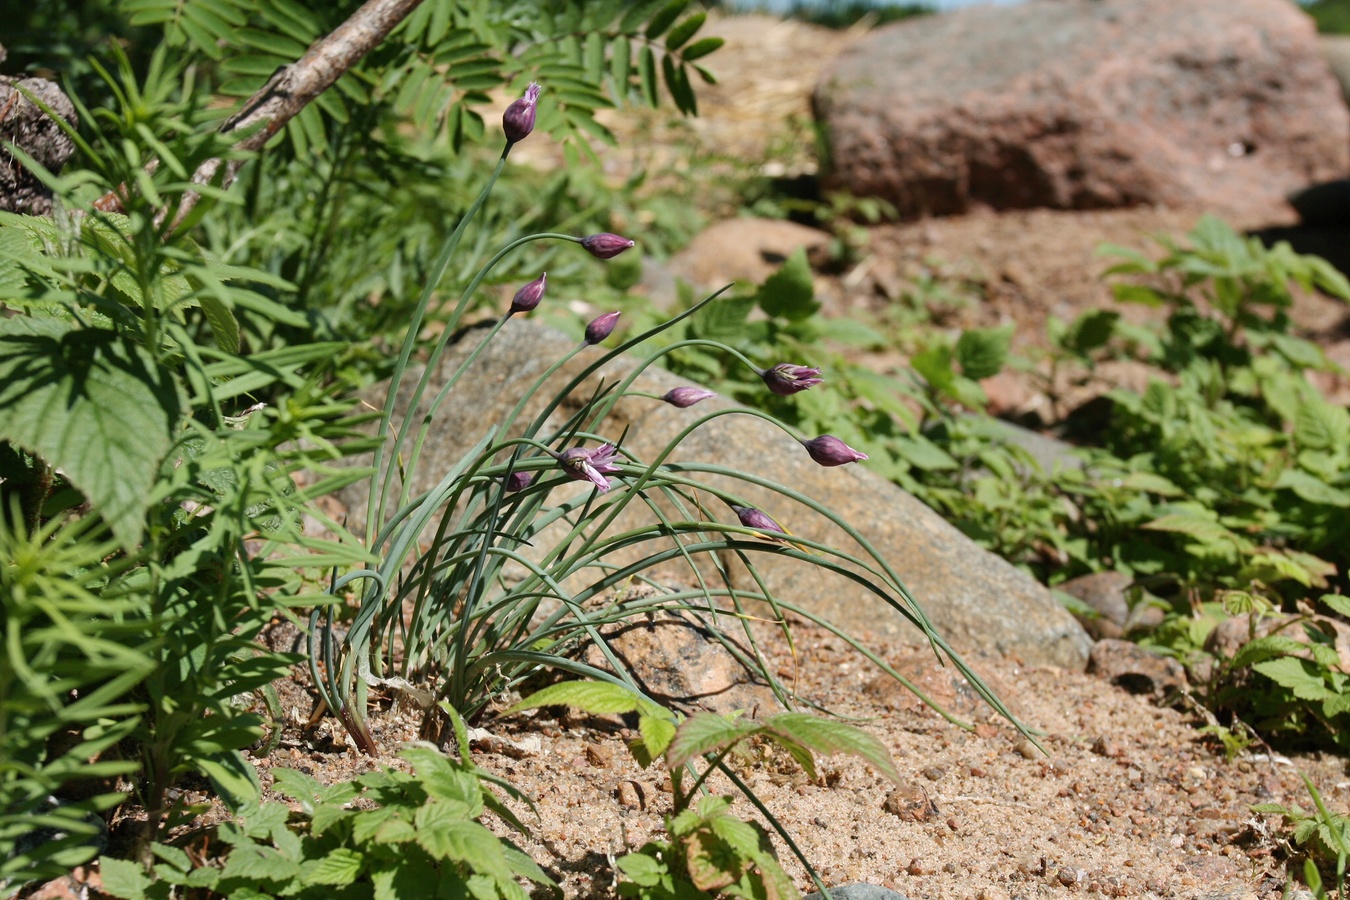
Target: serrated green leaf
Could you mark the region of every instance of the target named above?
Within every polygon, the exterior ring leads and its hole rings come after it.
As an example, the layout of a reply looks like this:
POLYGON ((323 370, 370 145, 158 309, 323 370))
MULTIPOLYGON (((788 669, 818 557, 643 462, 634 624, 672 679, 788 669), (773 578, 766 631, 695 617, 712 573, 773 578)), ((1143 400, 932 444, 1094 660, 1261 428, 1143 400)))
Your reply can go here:
POLYGON ((680 768, 691 760, 704 754, 730 746, 756 732, 756 725, 751 722, 732 721, 716 714, 700 712, 693 715, 678 727, 674 738, 666 752, 667 765, 672 769, 680 768))
POLYGON ((797 742, 817 753, 825 755, 844 753, 862 758, 889 780, 899 783, 900 776, 887 750, 875 736, 848 724, 804 713, 781 713, 768 719, 761 728, 762 733, 772 737, 782 736, 797 742))
POLYGON ((1014 330, 1013 325, 989 329, 968 329, 962 333, 956 344, 955 355, 964 376, 973 380, 980 380, 997 374, 1006 362, 1014 330))
POLYGON ((919 469, 926 471, 936 471, 957 469, 961 466, 951 455, 927 438, 921 435, 897 437, 894 441, 896 452, 907 462, 919 469))
POLYGON ((770 317, 780 317, 793 321, 799 321, 809 318, 820 310, 821 304, 814 300, 814 284, 811 271, 804 248, 798 248, 790 254, 778 270, 767 278, 756 295, 756 300, 761 309, 770 317))
POLYGON ((180 424, 184 403, 179 386, 140 348, 125 342, 114 332, 91 328, 81 329, 50 319, 15 317, 0 321, 0 437, 38 454, 50 465, 58 467, 81 489, 108 523, 120 543, 129 549, 139 544, 146 510, 154 499, 152 486, 180 424))
POLYGON ((273 848, 250 845, 236 848, 229 856, 222 874, 223 879, 236 879, 248 882, 267 882, 284 883, 298 878, 300 871, 298 862, 289 859, 273 848))
POLYGON ((301 881, 307 885, 324 885, 343 887, 352 884, 361 873, 364 862, 364 855, 356 850, 338 847, 319 859, 302 863, 300 875, 301 881))
POLYGON ((642 764, 645 769, 655 759, 664 754, 677 733, 677 725, 669 717, 653 715, 642 715, 639 719, 639 730, 646 755, 646 762, 642 764))
POLYGON ((1229 542, 1235 544, 1239 543, 1237 536, 1216 521, 1197 513, 1182 512, 1165 515, 1139 526, 1146 529, 1182 534, 1205 543, 1229 542))
POLYGON ((151 844, 151 849, 155 856, 168 866, 182 873, 186 873, 192 869, 192 861, 186 852, 180 848, 156 842, 151 844))
POLYGON ((297 770, 279 766, 271 769, 275 789, 279 792, 294 800, 298 801, 309 810, 314 804, 314 799, 324 787, 315 778, 297 770))
POLYGON ((1283 469, 1274 485, 1275 489, 1288 489, 1300 498, 1310 503, 1341 508, 1350 507, 1350 492, 1333 486, 1320 479, 1298 469, 1283 469))
POLYGON ((1166 497, 1181 496, 1184 492, 1168 479, 1162 476, 1149 472, 1131 472, 1121 479, 1121 487, 1131 490, 1152 493, 1166 497))
POLYGON ((506 866, 501 841, 486 828, 478 823, 461 819, 442 822, 432 826, 417 825, 417 843, 434 859, 467 863, 476 871, 496 876, 509 878, 509 871, 506 866))
POLYGON ((140 865, 131 861, 104 856, 100 860, 100 873, 103 891, 122 900, 141 900, 145 895, 145 891, 152 883, 140 865))
POLYGON ((1318 397, 1305 400, 1298 405, 1294 420, 1294 439, 1301 449, 1330 450, 1343 449, 1350 441, 1350 412, 1346 408, 1334 405, 1318 397))
POLYGON ((1325 594, 1320 597, 1320 602, 1333 611, 1343 616, 1350 618, 1350 598, 1345 595, 1335 594, 1325 594))
POLYGON ((1317 666, 1311 661, 1293 657, 1283 657, 1279 659, 1265 661, 1252 666, 1253 670, 1259 672, 1289 690, 1299 699, 1322 701, 1336 696, 1326 685, 1317 666))
POLYGON ((639 707, 640 695, 628 688, 608 682, 588 681, 568 681, 549 686, 523 699, 511 707, 509 713, 546 706, 560 705, 573 707, 595 715, 616 714, 636 711, 639 707))

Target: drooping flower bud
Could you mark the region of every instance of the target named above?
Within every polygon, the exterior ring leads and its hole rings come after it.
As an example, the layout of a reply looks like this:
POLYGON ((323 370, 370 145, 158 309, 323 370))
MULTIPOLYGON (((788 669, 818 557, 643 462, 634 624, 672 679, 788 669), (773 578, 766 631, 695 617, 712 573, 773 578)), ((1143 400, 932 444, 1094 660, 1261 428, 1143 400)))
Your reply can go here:
POLYGON ((774 520, 761 510, 750 507, 744 507, 732 505, 731 508, 735 513, 743 526, 783 534, 787 533, 774 520))
POLYGON ((503 480, 503 486, 505 491, 510 493, 519 492, 530 486, 533 481, 533 475, 529 472, 515 471, 503 480))
POLYGON ((621 313, 616 311, 601 315, 590 322, 587 326, 585 332, 585 343, 589 345, 597 344, 605 340, 613 332, 621 313))
POLYGON ((538 306, 544 294, 546 286, 546 273, 542 273, 540 277, 520 288, 516 293, 512 301, 508 314, 524 313, 532 310, 538 306))
POLYGON ((717 396, 714 392, 705 389, 692 386, 682 386, 669 390, 661 399, 665 402, 678 408, 688 408, 702 401, 717 396))
POLYGON ((513 144, 527 137, 533 130, 535 123, 537 102, 541 89, 539 83, 531 82, 522 97, 509 105, 503 115, 503 127, 508 143, 513 144))
POLYGON ((595 449, 573 448, 561 453, 554 453, 566 475, 574 480, 591 482, 601 493, 610 489, 610 481, 603 476, 616 473, 620 470, 613 464, 617 452, 614 445, 606 443, 595 449))
POLYGON ((600 259, 610 259, 635 246, 635 241, 610 233, 600 233, 587 236, 581 240, 582 246, 593 256, 600 259))
POLYGON ((801 442, 815 462, 824 467, 833 467, 868 459, 867 455, 850 447, 841 440, 831 435, 823 435, 811 440, 801 442))
POLYGON ((823 382, 818 368, 783 363, 766 370, 756 370, 772 393, 785 396, 806 390, 823 382))

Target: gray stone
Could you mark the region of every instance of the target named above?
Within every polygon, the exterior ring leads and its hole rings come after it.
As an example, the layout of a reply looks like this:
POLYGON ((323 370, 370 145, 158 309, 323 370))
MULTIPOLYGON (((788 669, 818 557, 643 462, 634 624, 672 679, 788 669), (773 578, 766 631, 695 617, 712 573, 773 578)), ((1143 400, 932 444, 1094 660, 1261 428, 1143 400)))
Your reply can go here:
POLYGON ((1350 115, 1318 46, 1313 22, 1288 0, 1035 0, 1015 7, 977 6, 880 27, 859 40, 824 73, 814 95, 815 112, 829 143, 831 186, 890 200, 904 216, 956 214, 980 207, 1094 209, 1146 204, 1205 209, 1240 217, 1288 219, 1284 196, 1304 186, 1344 175, 1350 164, 1350 115))
MULTIPOLYGON (((832 900, 909 900, 905 895, 884 887, 863 883, 857 883, 828 889, 832 900)), ((802 900, 821 900, 822 896, 818 891, 805 896, 802 900)))
MULTIPOLYGON (((0 141, 15 144, 53 174, 58 173, 73 154, 76 146, 50 116, 26 96, 24 91, 43 102, 72 127, 79 125, 74 106, 55 83, 39 78, 0 77, 0 141)), ((30 215, 48 215, 51 210, 51 190, 9 152, 0 156, 0 210, 30 215)), ((0 60, 4 51, 0 47, 0 60)))
MULTIPOLYGON (((683 440, 667 460, 712 463, 766 478, 816 500, 859 529, 906 584, 941 634, 958 650, 1013 653, 1028 664, 1047 664, 1082 670, 1091 644, 1083 630, 1040 584, 974 543, 908 493, 857 465, 826 469, 815 464, 792 437, 756 416, 730 414, 706 423, 683 440)), ((512 321, 481 355, 439 413, 414 474, 413 494, 434 485, 494 422, 498 422, 541 373, 576 344, 571 339, 526 321, 512 321)), ((799 604, 851 631, 888 634, 917 645, 924 643, 919 631, 870 592, 854 582, 774 552, 752 554, 769 590, 780 599, 799 604)), ((642 460, 654 460, 678 432, 709 411, 737 408, 718 397, 684 411, 646 397, 621 398, 599 432, 642 460)), ((771 490, 722 477, 698 475, 762 509, 795 534, 855 553, 863 552, 843 531, 806 507, 771 490)), ((685 382, 651 367, 641 374, 632 387, 658 396, 685 382)), ((429 393, 433 394, 471 349, 478 332, 447 352, 429 393)), ((365 507, 362 484, 343 493, 353 528, 361 530, 365 507)), ((734 560, 728 560, 727 577, 734 589, 757 590, 755 580, 734 560)), ((609 384, 631 372, 636 361, 621 357, 604 366, 599 374, 609 384)), ((559 386, 601 351, 586 350, 550 379, 559 386)), ((707 514, 734 524, 734 519, 722 503, 702 494, 707 514)), ((561 407, 562 416, 570 415, 591 391, 589 384, 561 407)), ((367 398, 378 407, 380 396, 367 398)))

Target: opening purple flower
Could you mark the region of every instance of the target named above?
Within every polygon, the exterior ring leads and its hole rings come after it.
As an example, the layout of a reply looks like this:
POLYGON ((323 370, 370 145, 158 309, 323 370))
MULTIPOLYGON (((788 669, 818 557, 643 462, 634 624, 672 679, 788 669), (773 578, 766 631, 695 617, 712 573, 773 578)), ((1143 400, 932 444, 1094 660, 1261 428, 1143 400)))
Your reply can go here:
POLYGON ((542 273, 540 277, 520 288, 514 296, 508 314, 524 313, 532 310, 538 306, 544 294, 546 287, 546 273, 542 273))
POLYGON ((665 402, 679 408, 688 408, 702 401, 717 396, 714 392, 705 389, 692 386, 682 386, 669 390, 661 399, 665 402))
POLYGON ((735 512, 741 524, 746 527, 785 534, 787 533, 770 517, 762 511, 756 508, 731 505, 731 509, 735 512))
POLYGON ((582 246, 593 256, 600 259, 610 259, 635 246, 635 241, 610 233, 600 233, 587 236, 581 240, 582 246))
POLYGON ((534 128, 536 116, 536 107, 541 89, 539 83, 531 82, 522 97, 509 105, 503 115, 503 127, 508 143, 513 144, 527 137, 534 128))
POLYGON ((765 370, 756 370, 771 392, 782 397, 806 390, 823 382, 818 368, 782 363, 765 370))
POLYGON ((590 322, 587 326, 585 332, 585 343, 589 345, 597 344, 605 340, 613 332, 621 313, 616 311, 601 315, 590 322))
POLYGON ((824 467, 833 467, 868 459, 867 455, 850 447, 841 440, 831 435, 823 435, 811 440, 801 442, 815 462, 824 467))
POLYGON ((529 486, 533 481, 533 476, 530 472, 516 471, 504 479, 503 486, 505 491, 511 493, 522 491, 529 486))
POLYGON ((610 481, 603 476, 617 473, 619 469, 614 464, 617 453, 614 445, 606 443, 595 449, 573 448, 558 454, 553 454, 560 464, 565 474, 574 480, 591 482, 601 493, 610 489, 610 481))

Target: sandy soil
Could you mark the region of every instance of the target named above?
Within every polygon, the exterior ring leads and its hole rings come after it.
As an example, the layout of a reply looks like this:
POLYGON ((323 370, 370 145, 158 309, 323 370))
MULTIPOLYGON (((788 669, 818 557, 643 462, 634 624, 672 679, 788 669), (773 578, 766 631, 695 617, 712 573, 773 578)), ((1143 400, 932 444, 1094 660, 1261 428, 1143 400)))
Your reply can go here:
MULTIPOLYGON (((760 749, 738 763, 739 773, 787 828, 830 886, 866 882, 890 887, 912 898, 1018 898, 1092 896, 1158 898, 1275 898, 1285 888, 1286 858, 1277 817, 1253 815, 1250 803, 1310 804, 1298 772, 1310 774, 1332 808, 1345 808, 1350 792, 1343 759, 1251 753, 1231 762, 1198 735, 1193 719, 1087 675, 1000 658, 972 660, 975 668, 1025 723, 1042 732, 1047 758, 981 702, 959 676, 930 657, 868 641, 894 666, 974 730, 951 724, 832 636, 812 626, 797 626, 798 659, 770 641, 774 666, 800 693, 842 715, 861 718, 895 758, 903 780, 891 785, 854 758, 834 757, 820 761, 821 783, 811 783, 780 754, 760 749)), ((538 820, 524 806, 516 810, 534 831, 524 846, 564 887, 567 897, 614 897, 611 859, 658 835, 672 798, 659 770, 640 770, 625 748, 629 730, 619 720, 571 716, 556 718, 541 712, 489 718, 479 724, 492 736, 474 742, 474 760, 535 798, 538 820)), ((275 754, 258 762, 264 773, 274 765, 302 768, 325 782, 352 778, 377 764, 352 749, 329 718, 310 731, 292 724, 275 754)), ((402 741, 416 738, 419 711, 394 709, 375 713, 372 727, 391 765, 402 741)), ((312 702, 299 674, 284 693, 291 723, 307 720, 312 702)), ((780 846, 780 855, 801 890, 812 888, 802 867, 780 846)), ((734 807, 746 818, 755 813, 746 801, 734 807)))

